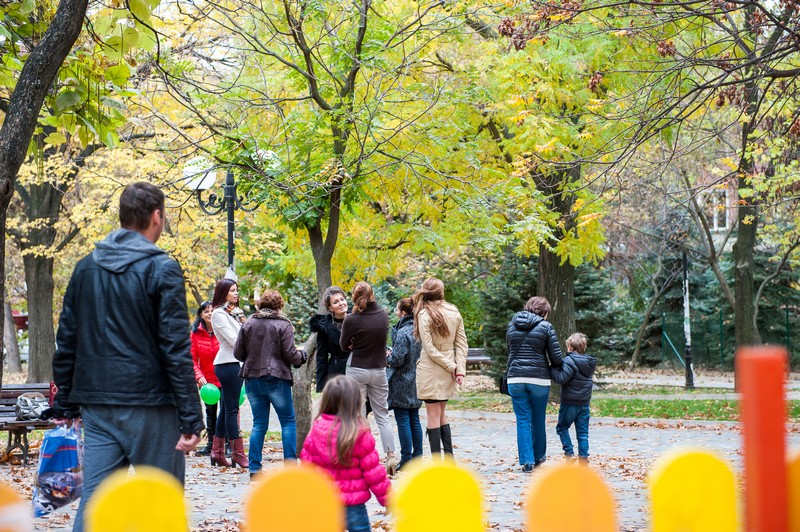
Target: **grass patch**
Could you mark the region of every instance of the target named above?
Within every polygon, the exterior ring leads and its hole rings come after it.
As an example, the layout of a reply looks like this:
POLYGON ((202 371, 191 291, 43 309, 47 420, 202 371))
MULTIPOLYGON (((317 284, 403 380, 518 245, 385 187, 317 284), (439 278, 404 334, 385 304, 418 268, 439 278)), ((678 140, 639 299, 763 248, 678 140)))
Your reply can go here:
MULTIPOLYGON (((265 442, 281 442, 281 431, 267 431, 265 437, 265 442)), ((247 439, 250 437, 251 431, 247 430, 241 430, 242 438, 247 439)))
POLYGON ((614 383, 602 385, 593 391, 593 397, 605 395, 677 395, 716 394, 735 393, 732 389, 708 387, 698 387, 690 390, 680 386, 650 385, 641 385, 619 384, 614 383))
MULTIPOLYGON (((648 400, 633 398, 609 398, 597 397, 592 400, 591 407, 592 417, 618 417, 725 421, 738 421, 738 400, 695 400, 687 399, 665 400, 648 400)), ((513 412, 510 398, 497 392, 465 392, 448 404, 448 408, 455 410, 473 410, 506 413, 513 412)), ((789 422, 800 422, 800 401, 792 400, 787 403, 789 422)), ((558 414, 558 405, 552 403, 548 405, 547 414, 558 414)))

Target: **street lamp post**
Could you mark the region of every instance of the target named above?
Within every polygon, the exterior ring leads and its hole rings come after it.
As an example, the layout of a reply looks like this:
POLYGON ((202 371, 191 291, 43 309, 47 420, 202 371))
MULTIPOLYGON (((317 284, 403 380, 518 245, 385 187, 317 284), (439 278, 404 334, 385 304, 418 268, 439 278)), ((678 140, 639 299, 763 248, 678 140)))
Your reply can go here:
POLYGON ((250 201, 237 194, 237 188, 232 169, 227 169, 225 182, 222 186, 223 190, 222 197, 213 192, 208 192, 207 198, 203 199, 203 193, 207 191, 215 184, 216 174, 212 167, 207 167, 203 160, 197 159, 189 162, 184 169, 184 177, 192 179, 185 187, 194 190, 198 204, 204 213, 214 216, 225 210, 227 217, 227 263, 229 274, 235 275, 235 225, 234 214, 236 210, 242 210, 250 213, 258 207, 258 202, 249 207, 250 201))

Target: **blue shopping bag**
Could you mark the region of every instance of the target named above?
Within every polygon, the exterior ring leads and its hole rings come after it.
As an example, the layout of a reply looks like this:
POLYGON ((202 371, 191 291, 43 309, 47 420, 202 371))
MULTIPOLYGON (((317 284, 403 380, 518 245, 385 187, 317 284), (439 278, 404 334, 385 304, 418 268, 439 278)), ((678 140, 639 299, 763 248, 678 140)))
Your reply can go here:
POLYGON ((82 467, 83 459, 83 447, 80 423, 76 420, 70 427, 60 426, 49 431, 45 434, 40 450, 39 464, 34 487, 33 501, 34 517, 41 517, 72 502, 80 497, 82 491, 83 475, 82 467))

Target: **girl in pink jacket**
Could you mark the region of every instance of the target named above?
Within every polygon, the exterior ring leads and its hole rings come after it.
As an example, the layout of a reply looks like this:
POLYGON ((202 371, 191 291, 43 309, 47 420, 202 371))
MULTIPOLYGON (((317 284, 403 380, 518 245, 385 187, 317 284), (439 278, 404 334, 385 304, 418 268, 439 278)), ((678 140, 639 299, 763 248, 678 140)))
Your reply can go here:
POLYGON ((386 506, 386 498, 390 483, 375 447, 375 441, 366 422, 361 415, 361 396, 358 384, 353 378, 338 374, 329 380, 324 387, 320 407, 320 413, 314 421, 310 432, 305 441, 300 457, 302 461, 313 463, 322 468, 333 478, 337 485, 346 508, 346 529, 351 532, 369 532, 371 528, 365 503, 370 499, 370 489, 381 505, 386 506))

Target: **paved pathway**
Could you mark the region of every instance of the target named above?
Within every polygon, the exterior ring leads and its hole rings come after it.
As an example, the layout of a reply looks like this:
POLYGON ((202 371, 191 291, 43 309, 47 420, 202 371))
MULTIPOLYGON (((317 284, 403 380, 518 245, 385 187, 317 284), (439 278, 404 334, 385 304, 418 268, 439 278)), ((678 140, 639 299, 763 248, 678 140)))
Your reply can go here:
MULTIPOLYGON (((591 466, 601 472, 615 491, 621 531, 647 530, 647 501, 644 479, 646 473, 658 456, 674 446, 694 446, 714 450, 740 470, 742 466, 741 437, 737 423, 598 418, 592 420, 590 433, 591 451, 591 466)), ((454 412, 450 414, 454 437, 456 458, 477 473, 485 491, 487 516, 492 530, 519 531, 523 529, 523 501, 526 487, 533 475, 522 474, 517 463, 514 415, 478 412, 454 412)), ((209 467, 207 457, 189 457, 187 483, 187 501, 191 508, 190 521, 193 530, 212 531, 238 531, 237 521, 241 519, 241 509, 249 488, 249 474, 240 470, 209 467)), ((37 519, 37 530, 69 531, 75 507, 61 510, 48 519, 37 519)), ((554 431, 555 419, 551 416, 548 420, 548 453, 550 465, 560 461, 558 439, 554 431)), ((281 467, 281 455, 278 446, 268 446, 265 458, 265 468, 281 467)), ((800 449, 800 424, 790 425, 787 437, 791 448, 800 449)), ((384 519, 381 509, 373 498, 368 505, 373 521, 384 519)), ((269 427, 278 430, 277 419, 272 420, 269 427)), ((6 467, 0 467, 0 476, 5 475, 6 467)))

